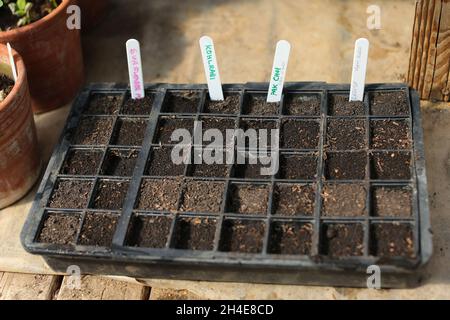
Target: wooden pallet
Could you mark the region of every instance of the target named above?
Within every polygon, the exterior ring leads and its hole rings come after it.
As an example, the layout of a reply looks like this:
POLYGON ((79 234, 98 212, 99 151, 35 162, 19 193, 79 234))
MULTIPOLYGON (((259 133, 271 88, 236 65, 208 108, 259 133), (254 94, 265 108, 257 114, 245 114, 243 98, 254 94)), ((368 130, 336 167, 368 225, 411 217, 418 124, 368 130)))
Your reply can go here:
POLYGON ((38 275, 7 273, 0 273, 0 299, 3 300, 148 300, 150 296, 150 288, 137 284, 119 281, 107 278, 88 276, 82 276, 81 287, 77 289, 72 289, 69 278, 61 276, 38 275))
POLYGON ((202 298, 187 290, 165 288, 151 288, 142 284, 103 277, 93 276, 83 276, 80 282, 80 288, 73 288, 69 277, 62 276, 4 273, 0 272, 0 300, 197 300, 202 298))
POLYGON ((450 81, 449 77, 450 69, 450 0, 417 0, 412 42, 408 80, 409 85, 419 91, 422 99, 429 100, 449 101, 450 97, 450 81))

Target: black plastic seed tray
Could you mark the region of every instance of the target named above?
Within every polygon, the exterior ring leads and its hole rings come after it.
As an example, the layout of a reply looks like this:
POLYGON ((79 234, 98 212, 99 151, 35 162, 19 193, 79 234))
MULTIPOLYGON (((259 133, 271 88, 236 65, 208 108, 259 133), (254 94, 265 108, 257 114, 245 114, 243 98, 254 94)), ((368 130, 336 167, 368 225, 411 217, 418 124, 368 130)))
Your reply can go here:
MULTIPOLYGON (((78 265, 83 273, 123 275, 141 278, 152 278, 366 287, 368 276, 368 266, 380 266, 382 287, 409 287, 420 285, 422 267, 430 260, 432 248, 419 100, 417 94, 405 85, 393 84, 369 85, 364 103, 348 103, 349 86, 320 83, 288 83, 281 105, 268 105, 263 102, 269 85, 253 83, 244 85, 228 85, 224 87, 227 99, 225 104, 212 103, 208 98, 206 86, 157 84, 146 86, 147 99, 133 103, 126 85, 94 84, 86 88, 75 102, 61 139, 51 159, 22 234, 23 245, 30 253, 42 255, 55 271, 65 272, 70 265, 78 265), (279 171, 271 176, 262 176, 259 164, 206 165, 198 163, 176 165, 169 159, 174 144, 169 138, 175 128, 184 128, 195 135, 200 129, 198 121, 202 121, 203 129, 280 129, 279 171)), ((248 154, 250 146, 231 143, 223 150, 224 154, 248 154)), ((195 141, 190 147, 192 161, 200 154, 202 142, 195 141)))

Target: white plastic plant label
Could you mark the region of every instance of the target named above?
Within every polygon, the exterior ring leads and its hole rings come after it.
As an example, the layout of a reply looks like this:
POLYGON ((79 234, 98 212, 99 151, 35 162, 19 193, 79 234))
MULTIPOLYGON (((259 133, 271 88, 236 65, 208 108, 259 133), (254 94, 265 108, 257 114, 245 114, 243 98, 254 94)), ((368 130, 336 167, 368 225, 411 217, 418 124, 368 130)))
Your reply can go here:
POLYGON ((361 38, 356 41, 355 45, 355 49, 352 75, 350 95, 350 101, 363 101, 364 97, 365 86, 367 66, 368 62, 369 46, 369 42, 366 38, 361 38))
POLYGON ((126 46, 128 63, 130 82, 131 93, 132 99, 141 99, 145 97, 142 62, 141 57, 140 44, 136 39, 131 39, 127 41, 126 46))
POLYGON ((267 103, 277 103, 281 102, 284 85, 288 64, 290 54, 291 46, 289 42, 285 40, 280 40, 277 44, 273 67, 272 74, 270 82, 267 103))
POLYGON ((10 63, 12 71, 12 74, 15 82, 17 82, 18 76, 16 67, 13 55, 12 50, 10 43, 7 43, 7 48, 9 56, 10 63))
POLYGON ((224 97, 220 75, 213 41, 210 37, 204 36, 199 40, 203 61, 204 67, 208 85, 209 93, 211 101, 223 101, 224 97))

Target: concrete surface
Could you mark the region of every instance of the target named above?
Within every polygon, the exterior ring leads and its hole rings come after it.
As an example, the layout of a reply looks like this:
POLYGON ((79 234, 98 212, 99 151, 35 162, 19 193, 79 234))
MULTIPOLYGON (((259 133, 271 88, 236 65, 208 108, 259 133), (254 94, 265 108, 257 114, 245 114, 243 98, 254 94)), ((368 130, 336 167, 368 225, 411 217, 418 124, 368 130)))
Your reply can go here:
MULTIPOLYGON (((199 36, 207 34, 215 39, 223 82, 268 81, 276 42, 283 38, 292 42, 293 48, 287 81, 308 81, 349 82, 354 40, 362 36, 369 38, 371 45, 368 82, 403 82, 407 72, 414 10, 414 0, 389 0, 377 1, 382 13, 382 30, 371 31, 366 28, 366 9, 373 1, 322 0, 318 1, 260 0, 208 1, 116 0, 104 22, 83 38, 88 82, 124 82, 128 81, 124 43, 128 38, 135 37, 142 42, 145 82, 204 83, 198 43, 199 36)), ((450 298, 450 206, 448 202, 450 198, 450 108, 448 104, 436 104, 424 103, 423 110, 427 163, 430 191, 430 203, 434 233, 435 254, 427 269, 428 281, 419 289, 372 291, 368 290, 234 284, 217 284, 195 282, 148 280, 144 282, 152 287, 174 289, 187 295, 186 290, 196 298, 311 298, 347 299, 364 298, 450 298)), ((18 237, 34 195, 34 191, 12 208, 0 211, 0 271, 52 274, 41 258, 26 254, 20 246, 18 237)), ((65 108, 36 117, 43 159, 47 162, 69 110, 65 108)))
POLYGON ((227 83, 240 83, 250 81, 269 81, 276 42, 281 39, 289 40, 293 44, 287 79, 289 81, 309 81, 350 82, 354 43, 358 37, 367 37, 371 42, 368 82, 396 82, 405 80, 408 68, 415 0, 390 0, 377 1, 381 9, 381 30, 367 30, 367 9, 374 1, 342 0, 321 0, 317 1, 297 0, 204 0, 176 1, 154 0, 150 1, 128 0, 113 0, 114 5, 106 20, 84 38, 86 63, 88 70, 88 81, 128 82, 124 42, 132 36, 140 41, 143 53, 144 77, 147 82, 204 83, 198 40, 205 33, 214 39, 223 81, 227 83))

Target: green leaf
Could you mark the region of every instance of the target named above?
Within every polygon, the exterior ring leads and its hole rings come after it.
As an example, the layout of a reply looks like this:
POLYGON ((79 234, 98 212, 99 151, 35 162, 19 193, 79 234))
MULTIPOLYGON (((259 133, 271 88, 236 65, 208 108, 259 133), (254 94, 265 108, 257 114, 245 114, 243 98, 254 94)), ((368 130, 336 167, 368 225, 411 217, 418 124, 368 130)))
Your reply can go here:
POLYGON ((29 2, 30 3, 26 3, 24 10, 27 14, 31 9, 33 7, 33 3, 29 2))
POLYGON ((10 2, 9 7, 11 11, 14 15, 17 15, 17 7, 16 3, 11 3, 10 2))
POLYGON ((27 1, 25 0, 17 0, 17 6, 18 6, 20 10, 24 11, 25 8, 27 4, 27 1))

